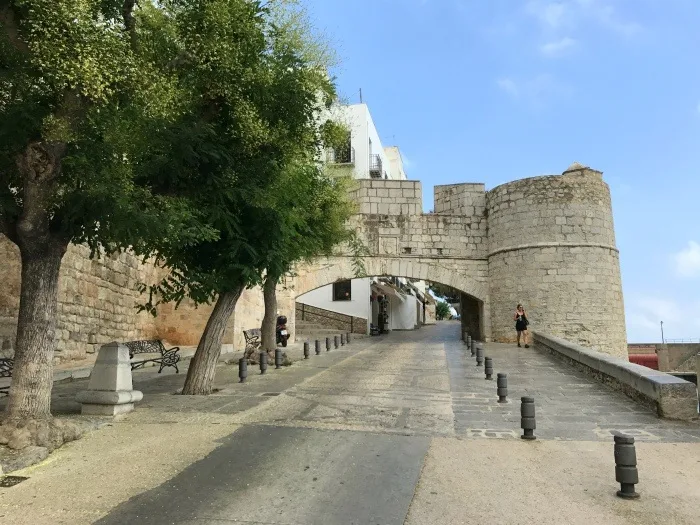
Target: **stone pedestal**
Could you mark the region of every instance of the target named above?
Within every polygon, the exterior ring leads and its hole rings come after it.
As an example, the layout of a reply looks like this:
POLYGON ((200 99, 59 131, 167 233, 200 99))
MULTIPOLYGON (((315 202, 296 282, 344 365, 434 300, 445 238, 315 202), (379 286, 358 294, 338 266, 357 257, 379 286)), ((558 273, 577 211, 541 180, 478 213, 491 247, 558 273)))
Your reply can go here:
POLYGON ((82 415, 99 415, 112 416, 129 412, 134 409, 134 403, 140 401, 143 397, 142 392, 133 389, 129 352, 126 346, 114 342, 101 346, 89 381, 88 390, 79 393, 76 397, 77 401, 82 403, 82 415))

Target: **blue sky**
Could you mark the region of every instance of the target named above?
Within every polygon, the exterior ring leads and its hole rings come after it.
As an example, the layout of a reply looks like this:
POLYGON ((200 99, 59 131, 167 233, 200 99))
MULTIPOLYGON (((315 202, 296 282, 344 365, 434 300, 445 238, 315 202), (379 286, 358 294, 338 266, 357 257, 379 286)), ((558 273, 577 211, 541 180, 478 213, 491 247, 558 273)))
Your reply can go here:
POLYGON ((660 339, 659 321, 664 321, 666 338, 700 338, 700 0, 307 0, 315 23, 328 34, 343 59, 336 72, 341 93, 351 102, 359 102, 360 87, 385 145, 399 145, 405 158, 409 178, 423 181, 425 209, 431 208, 433 185, 462 182, 484 182, 488 189, 507 181, 529 176, 560 173, 575 160, 602 171, 612 193, 617 242, 620 252, 629 341, 654 342, 660 339))

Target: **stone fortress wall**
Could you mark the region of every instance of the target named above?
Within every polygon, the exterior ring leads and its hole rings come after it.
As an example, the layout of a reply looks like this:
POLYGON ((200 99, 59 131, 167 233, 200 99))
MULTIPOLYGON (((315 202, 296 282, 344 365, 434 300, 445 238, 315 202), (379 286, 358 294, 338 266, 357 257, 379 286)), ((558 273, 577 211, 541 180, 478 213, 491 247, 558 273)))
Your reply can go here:
POLYGON ((494 340, 513 340, 514 332, 513 312, 518 301, 526 308, 533 329, 589 347, 596 347, 626 359, 626 334, 618 249, 616 248, 609 188, 602 178, 602 173, 574 163, 563 175, 529 178, 501 185, 486 194, 489 231, 488 259, 491 309, 493 319, 500 319, 493 326, 494 340))
MULTIPOLYGON (((483 184, 456 184, 435 187, 434 213, 423 214, 421 182, 361 179, 352 194, 360 209, 352 222, 371 253, 365 260, 368 275, 389 275, 440 282, 461 291, 479 311, 469 322, 478 323, 484 339, 506 342, 514 340, 513 310, 519 301, 526 306, 534 329, 619 356, 626 356, 625 328, 618 253, 615 244, 609 191, 600 173, 576 164, 561 175, 530 178, 509 183, 486 192, 483 184)), ((71 246, 63 261, 57 335, 59 359, 80 359, 102 344, 115 340, 157 337, 177 345, 196 345, 212 308, 183 304, 176 310, 169 304, 161 308, 157 317, 136 313, 137 283, 153 281, 156 269, 128 254, 92 261, 86 248, 71 246)), ((289 317, 288 329, 294 334, 295 297, 323 285, 354 276, 351 256, 343 254, 300 267, 278 290, 278 310, 289 317)), ((16 248, 0 235, 0 355, 11 355, 18 307, 20 262, 16 248)), ((224 342, 242 349, 244 329, 259 327, 264 311, 260 289, 246 290, 228 327, 224 342)))

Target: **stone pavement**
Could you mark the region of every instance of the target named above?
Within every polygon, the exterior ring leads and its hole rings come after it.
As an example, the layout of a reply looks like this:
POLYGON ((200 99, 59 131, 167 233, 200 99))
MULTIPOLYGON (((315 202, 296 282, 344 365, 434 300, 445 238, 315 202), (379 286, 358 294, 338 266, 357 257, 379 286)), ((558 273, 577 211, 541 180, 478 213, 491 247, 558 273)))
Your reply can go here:
MULTIPOLYGON (((144 400, 130 416, 57 451, 47 462, 24 472, 31 478, 10 489, 0 489, 0 523, 25 524, 85 523, 194 524, 234 523, 294 525, 502 523, 698 523, 697 503, 700 499, 700 424, 662 421, 642 406, 535 350, 488 344, 486 353, 494 358, 496 372, 508 372, 511 404, 497 404, 495 381, 487 381, 458 338, 459 325, 447 323, 366 340, 261 376, 251 366, 248 384, 236 384, 236 366, 220 366, 216 382, 219 392, 204 399, 173 395, 184 379, 183 374, 135 372, 135 386, 145 392, 144 400), (613 450, 610 431, 624 430, 637 436, 642 499, 633 503, 615 498, 613 450), (537 403, 538 441, 526 443, 519 439, 519 396, 534 395, 537 403)), ((71 397, 83 387, 79 381, 56 386, 56 409, 67 414, 78 410, 71 397)))

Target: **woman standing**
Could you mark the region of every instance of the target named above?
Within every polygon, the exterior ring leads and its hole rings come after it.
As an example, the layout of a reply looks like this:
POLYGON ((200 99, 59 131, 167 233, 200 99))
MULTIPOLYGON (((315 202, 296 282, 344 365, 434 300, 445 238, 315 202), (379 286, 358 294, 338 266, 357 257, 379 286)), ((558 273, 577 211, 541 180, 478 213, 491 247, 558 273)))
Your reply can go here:
POLYGON ((525 313, 524 309, 521 304, 518 304, 515 311, 514 319, 516 323, 517 339, 517 346, 521 348, 521 334, 525 348, 530 348, 527 339, 527 327, 529 322, 525 313))

